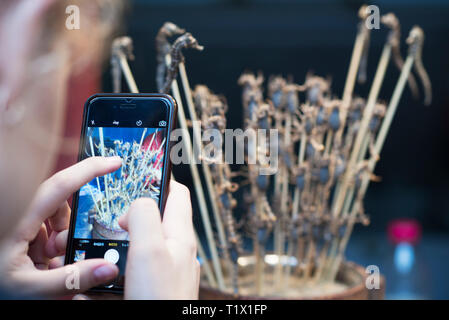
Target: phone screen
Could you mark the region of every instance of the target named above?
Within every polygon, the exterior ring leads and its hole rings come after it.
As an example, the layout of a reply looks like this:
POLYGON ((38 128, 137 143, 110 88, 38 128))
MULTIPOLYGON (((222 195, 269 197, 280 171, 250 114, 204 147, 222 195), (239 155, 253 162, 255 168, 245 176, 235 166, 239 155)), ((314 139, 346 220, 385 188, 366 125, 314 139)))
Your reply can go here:
POLYGON ((93 258, 103 258, 118 265, 120 272, 118 279, 104 288, 122 289, 128 244, 128 233, 119 226, 118 219, 126 213, 134 200, 141 197, 149 197, 155 200, 161 209, 164 196, 168 149, 168 132, 171 124, 170 109, 165 100, 150 98, 116 98, 101 97, 92 100, 86 108, 85 121, 80 149, 80 160, 94 156, 119 156, 122 160, 122 166, 117 171, 94 179, 82 187, 74 197, 72 211, 71 242, 68 263, 93 258))

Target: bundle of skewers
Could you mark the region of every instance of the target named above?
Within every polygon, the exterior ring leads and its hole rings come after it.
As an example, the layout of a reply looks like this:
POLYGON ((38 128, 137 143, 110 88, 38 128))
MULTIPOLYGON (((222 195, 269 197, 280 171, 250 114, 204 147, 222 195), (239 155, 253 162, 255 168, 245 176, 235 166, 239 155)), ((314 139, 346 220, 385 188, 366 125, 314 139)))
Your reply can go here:
POLYGON ((108 147, 105 143, 104 131, 102 127, 88 129, 91 130, 98 130, 98 141, 94 141, 94 138, 90 135, 86 154, 90 156, 119 156, 122 160, 122 167, 115 172, 95 179, 96 189, 88 187, 88 191, 93 203, 93 207, 89 212, 89 220, 92 224, 94 237, 123 240, 127 238, 127 233, 119 227, 118 220, 122 215, 126 213, 134 200, 141 197, 149 197, 153 199, 158 199, 160 194, 161 172, 160 168, 163 160, 163 147, 166 140, 158 141, 158 129, 152 134, 150 142, 145 141, 147 129, 143 129, 140 142, 132 141, 132 143, 117 139, 112 142, 108 147), (96 190, 95 194, 92 190, 96 190))
MULTIPOLYGON (((214 139, 215 150, 220 150, 226 124, 227 103, 225 97, 215 94, 203 84, 192 90, 188 79, 182 50, 188 48, 203 50, 194 37, 173 23, 166 22, 157 34, 158 65, 156 79, 159 92, 172 93, 178 104, 178 120, 183 132, 182 139, 188 159, 200 158, 201 175, 196 161, 190 161, 189 165, 202 224, 204 241, 198 240, 198 254, 202 265, 204 285, 234 294, 275 295, 281 296, 292 290, 300 291, 305 287, 323 288, 325 284, 335 283, 343 260, 345 250, 355 224, 369 224, 369 217, 364 213, 363 200, 370 182, 379 180, 373 173, 407 81, 414 96, 418 96, 418 87, 412 72, 413 67, 423 84, 426 106, 431 100, 431 85, 421 60, 424 32, 416 25, 407 37, 408 53, 404 61, 400 48, 400 24, 393 13, 383 15, 381 21, 389 30, 367 99, 354 94, 354 84, 367 82, 366 65, 371 31, 364 25, 368 13, 365 6, 359 10, 360 21, 342 97, 332 93, 330 80, 311 74, 307 75, 303 84, 297 84, 290 78, 271 76, 266 83, 262 74, 245 73, 237 80, 242 89, 242 104, 244 112, 244 127, 245 131, 276 130, 278 139, 271 139, 264 135, 255 137, 255 142, 245 147, 245 166, 240 172, 232 172, 221 151, 205 156, 208 146, 201 140, 201 130, 216 129, 221 133, 220 139, 214 139), (400 73, 390 101, 382 100, 379 94, 391 57, 400 73), (242 192, 246 208, 242 215, 236 213, 236 192, 242 192), (274 154, 278 161, 275 171, 267 160, 274 154), (242 272, 249 263, 252 267, 251 272, 242 272), (175 36, 176 40, 171 44, 168 39, 175 36)), ((126 59, 132 57, 129 38, 115 40, 113 48, 114 89, 120 90, 119 74, 123 73, 130 89, 138 92, 126 59)))

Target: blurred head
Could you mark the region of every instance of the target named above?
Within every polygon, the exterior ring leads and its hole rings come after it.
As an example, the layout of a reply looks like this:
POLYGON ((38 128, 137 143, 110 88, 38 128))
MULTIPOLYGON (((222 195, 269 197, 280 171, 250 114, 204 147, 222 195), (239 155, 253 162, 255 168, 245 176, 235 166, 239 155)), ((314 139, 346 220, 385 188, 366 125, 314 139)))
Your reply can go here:
POLYGON ((116 18, 120 10, 119 0, 73 0, 69 2, 57 0, 2 0, 0 4, 0 205, 0 238, 13 226, 26 210, 38 186, 48 175, 53 165, 61 139, 68 77, 74 73, 79 72, 94 61, 100 59, 112 27, 119 23, 116 18), (80 14, 80 29, 69 30, 66 26, 66 20, 74 18, 66 10, 67 5, 75 5, 80 14))

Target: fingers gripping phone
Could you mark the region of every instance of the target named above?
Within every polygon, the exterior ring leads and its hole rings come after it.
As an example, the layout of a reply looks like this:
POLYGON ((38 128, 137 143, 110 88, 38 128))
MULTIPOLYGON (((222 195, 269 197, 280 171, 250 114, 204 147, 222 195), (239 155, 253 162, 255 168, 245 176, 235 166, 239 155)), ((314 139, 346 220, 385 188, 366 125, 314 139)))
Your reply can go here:
POLYGON ((119 277, 106 286, 94 288, 93 291, 123 292, 123 286, 128 244, 128 233, 118 225, 118 219, 127 212, 129 207, 134 200, 141 197, 149 197, 157 201, 162 215, 167 196, 171 170, 171 164, 169 158, 170 147, 169 138, 176 121, 176 102, 170 96, 161 94, 99 94, 89 98, 85 105, 79 153, 79 161, 92 156, 121 156, 123 165, 117 171, 94 179, 82 187, 73 197, 71 218, 65 263, 70 264, 81 260, 93 258, 103 258, 119 266, 119 277))

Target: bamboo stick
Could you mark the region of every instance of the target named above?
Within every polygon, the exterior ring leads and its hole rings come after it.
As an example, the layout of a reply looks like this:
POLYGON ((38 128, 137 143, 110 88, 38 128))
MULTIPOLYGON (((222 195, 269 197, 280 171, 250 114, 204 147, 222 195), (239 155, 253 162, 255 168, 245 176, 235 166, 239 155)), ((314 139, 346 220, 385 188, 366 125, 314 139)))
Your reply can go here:
MULTIPOLYGON (((375 149, 376 154, 379 154, 382 148, 400 99, 409 75, 413 63, 414 57, 412 56, 408 56, 401 73, 388 109, 376 140, 375 149)), ((346 248, 352 231, 356 216, 360 209, 360 202, 356 201, 353 206, 349 217, 350 217, 348 228, 347 228, 339 246, 339 250, 338 255, 331 268, 330 275, 330 279, 334 279, 339 266, 343 258, 342 254, 346 248)), ((368 176, 365 176, 361 184, 358 197, 363 197, 366 193, 370 180, 368 176)), ((369 170, 373 171, 376 165, 376 160, 372 158, 369 162, 369 170)))
POLYGON ((353 49, 352 55, 343 93, 342 102, 342 106, 340 115, 341 123, 339 130, 336 132, 335 136, 334 141, 339 142, 342 136, 346 122, 347 116, 347 112, 349 108, 352 98, 358 70, 360 65, 360 61, 363 53, 364 44, 368 36, 369 30, 364 26, 363 22, 360 22, 360 28, 357 34, 353 49))
MULTIPOLYGON (((354 191, 355 191, 353 186, 351 186, 348 192, 345 196, 343 206, 341 210, 342 212, 342 218, 346 219, 348 215, 350 206, 353 201, 354 191)), ((338 247, 338 243, 342 241, 338 236, 333 242, 330 250, 330 254, 329 254, 326 268, 331 268, 331 265, 334 264, 335 257, 337 253, 338 247)), ((367 137, 366 135, 362 144, 361 150, 358 156, 358 161, 362 160, 365 156, 366 150, 368 149, 369 141, 368 135, 367 137)), ((387 44, 390 44, 392 48, 396 45, 394 42, 398 40, 394 37, 395 33, 395 29, 393 28, 388 37, 387 44)), ((335 195, 340 195, 341 184, 339 183, 336 188, 335 195)), ((334 208, 336 204, 336 201, 341 199, 339 199, 335 196, 333 200, 332 208, 334 208)), ((356 204, 354 201, 354 205, 356 204)))
MULTIPOLYGON (((203 223, 205 227, 206 235, 210 249, 213 266, 217 276, 218 287, 222 290, 225 288, 219 257, 216 248, 215 241, 213 235, 212 228, 210 224, 209 215, 202 190, 201 183, 196 167, 191 163, 190 164, 191 171, 194 178, 194 183, 203 223)), ((186 120, 182 106, 182 102, 176 80, 174 80, 172 84, 172 89, 179 106, 178 110, 179 116, 179 120, 182 124, 181 126, 187 130, 183 130, 183 140, 188 151, 189 159, 192 159, 190 145, 188 141, 191 141, 187 128, 186 120)), ((139 91, 125 56, 122 51, 117 51, 119 63, 129 87, 132 93, 139 93, 139 91)), ((203 259, 205 268, 205 272, 208 273, 206 269, 210 269, 206 256, 204 254, 203 259)), ((199 254, 203 255, 204 251, 200 242, 198 242, 199 254)), ((208 277, 214 280, 209 280, 212 286, 216 281, 209 273, 208 277)), ((167 55, 166 57, 166 64, 170 64, 169 59, 167 62, 167 55)), ((174 177, 172 173, 172 178, 174 181, 174 177)))
MULTIPOLYGON (((400 99, 415 59, 417 49, 413 50, 409 50, 409 55, 408 55, 402 70, 388 107, 383 121, 375 142, 374 149, 374 154, 380 154, 382 148, 400 99)), ((360 209, 360 202, 356 201, 353 206, 349 218, 348 226, 338 248, 339 251, 337 257, 333 262, 328 277, 331 280, 335 278, 339 266, 343 258, 343 253, 349 240, 355 222, 355 218, 360 209)), ((359 191, 359 199, 363 197, 366 193, 370 180, 368 176, 365 176, 362 181, 359 191)), ((374 157, 369 160, 369 171, 373 172, 377 161, 374 157)), ((418 46, 422 45, 422 39, 415 39, 415 42, 410 45, 412 46, 418 46)), ((416 27, 409 33, 412 34, 415 29, 416 27)))
POLYGON ((138 93, 138 91, 139 91, 134 78, 132 74, 127 60, 125 54, 124 56, 123 52, 118 52, 117 55, 118 53, 119 62, 127 83, 132 93, 138 93))
MULTIPOLYGON (((282 274, 283 267, 281 261, 282 256, 284 255, 285 238, 285 234, 282 223, 284 223, 287 216, 287 208, 289 188, 288 168, 284 166, 283 167, 281 185, 281 205, 280 209, 281 213, 281 218, 275 222, 279 225, 278 238, 278 245, 276 249, 276 254, 278 257, 278 262, 275 268, 275 289, 280 289, 282 285, 283 279, 283 272, 282 274)), ((286 117, 284 137, 284 148, 288 148, 291 142, 291 127, 292 117, 290 112, 286 111, 286 117)))
MULTIPOLYGON (((348 110, 350 106, 352 100, 354 87, 356 82, 357 74, 363 52, 364 44, 366 39, 368 35, 369 30, 362 25, 361 25, 355 41, 352 55, 350 65, 347 76, 343 93, 342 106, 340 114, 341 124, 339 130, 335 133, 334 143, 340 143, 346 124, 348 110)), ((332 207, 335 207, 336 195, 340 194, 341 182, 342 181, 338 181, 333 198, 332 207)))
POLYGON ((200 239, 199 238, 197 233, 195 229, 194 231, 197 244, 198 254, 201 260, 201 264, 203 267, 204 272, 205 270, 206 277, 209 283, 209 284, 212 288, 216 288, 217 286, 217 282, 209 263, 200 239))
MULTIPOLYGON (((142 144, 145 137, 146 131, 147 133, 147 128, 144 128, 144 131, 143 131, 139 145, 139 149, 141 149, 142 144)), ((150 143, 150 145, 149 148, 151 145, 150 143)))
MULTIPOLYGON (((300 190, 298 186, 295 186, 292 207, 292 221, 296 222, 297 218, 299 214, 300 194, 300 190)), ((298 152, 298 168, 304 163, 305 149, 307 143, 307 139, 306 134, 304 129, 301 135, 301 139, 300 146, 298 152)), ((298 236, 302 239, 298 239, 296 247, 297 247, 297 266, 298 268, 301 262, 301 259, 300 259, 303 254, 303 249, 304 243, 302 236, 298 236)), ((289 263, 287 266, 285 287, 288 289, 291 272, 291 267, 289 263)), ((289 257, 294 254, 294 247, 293 241, 289 244, 287 256, 289 257)))
MULTIPOLYGON (((227 246, 226 236, 225 233, 217 202, 218 201, 213 184, 212 180, 212 176, 208 165, 205 161, 201 161, 201 165, 206 183, 210 201, 212 208, 220 242, 224 250, 226 250, 227 246)), ((178 66, 181 79, 187 103, 189 115, 191 120, 194 124, 198 122, 198 119, 193 101, 191 89, 188 79, 184 63, 180 62, 178 66)), ((194 128, 193 133, 194 145, 199 147, 200 156, 202 153, 202 143, 201 139, 200 132, 194 128)), ((231 263, 229 259, 227 259, 228 266, 230 271, 232 270, 231 263)))
MULTIPOLYGON (((92 136, 89 136, 90 147, 91 149, 92 156, 95 156, 95 152, 94 150, 92 136)), ((101 191, 100 184, 100 182, 99 177, 96 177, 96 179, 98 191, 101 191)), ((101 211, 100 211, 103 216, 104 213, 104 209, 102 201, 100 201, 100 203, 101 211)))
MULTIPOLYGON (((301 140, 300 148, 298 152, 298 166, 300 166, 303 164, 304 160, 306 144, 307 144, 305 130, 303 130, 301 140)), ((295 190, 293 202, 292 215, 293 220, 294 222, 297 217, 299 212, 300 192, 298 187, 295 187, 295 190)))
POLYGON ((261 296, 263 296, 264 292, 264 257, 259 253, 263 252, 263 250, 260 245, 259 240, 256 233, 253 237, 253 248, 255 259, 255 274, 254 272, 255 279, 256 291, 256 295, 261 296))
MULTIPOLYGON (((225 285, 223 275, 215 241, 212 230, 207 206, 198 171, 196 165, 189 161, 190 170, 194 181, 195 192, 199 203, 201 217, 205 228, 206 236, 211 254, 212 261, 215 273, 217 277, 218 287, 221 291, 225 289, 225 285)), ((174 79, 171 86, 172 92, 178 104, 178 119, 182 129, 182 138, 185 144, 187 154, 189 159, 192 160, 192 149, 190 142, 191 140, 190 135, 187 129, 187 123, 182 104, 181 96, 179 90, 176 79, 174 79)))
MULTIPOLYGON (((350 207, 353 201, 353 197, 355 192, 355 186, 351 185, 349 188, 342 210, 342 217, 343 221, 347 217, 349 210, 350 207)), ((363 160, 368 149, 370 137, 369 133, 365 136, 363 144, 362 142, 362 144, 361 151, 358 156, 357 163, 359 163, 363 160)))
MULTIPOLYGON (((384 46, 377 70, 374 79, 369 95, 368 101, 364 111, 362 120, 358 131, 347 167, 352 169, 355 165, 369 126, 369 122, 373 113, 377 99, 391 55, 391 45, 388 41, 384 46)), ((332 213, 334 217, 338 217, 340 214, 346 194, 348 188, 352 177, 352 173, 350 170, 346 170, 343 179, 342 184, 336 199, 335 205, 332 209, 332 213)))
MULTIPOLYGON (((109 175, 110 174, 103 175, 105 187, 106 201, 107 212, 110 214, 109 197, 109 193, 107 179, 109 175)), ((100 145, 100 151, 102 156, 105 157, 104 142, 103 132, 103 128, 101 127, 99 127, 100 145)))
MULTIPOLYGON (((369 95, 368 99, 354 144, 347 166, 347 168, 354 168, 358 159, 362 145, 365 141, 365 136, 368 130, 369 122, 373 113, 383 79, 390 59, 392 46, 390 42, 387 42, 384 46, 369 95)), ((342 211, 346 200, 351 187, 350 183, 353 174, 350 170, 346 169, 341 182, 337 184, 331 210, 333 218, 335 219, 342 215, 342 211)), ((330 249, 327 265, 329 266, 335 258, 338 249, 338 238, 333 240, 330 249)))
MULTIPOLYGON (((284 175, 284 166, 281 166, 279 171, 274 177, 274 199, 277 203, 281 201, 282 187, 282 179, 284 175)), ((274 224, 273 237, 273 244, 275 253, 280 254, 281 250, 281 235, 280 237, 281 230, 280 219, 277 219, 274 224)), ((276 284, 279 280, 281 270, 280 269, 280 256, 278 256, 279 260, 277 265, 274 267, 273 274, 274 279, 279 279, 273 281, 273 284, 276 290, 276 284)), ((275 116, 275 123, 274 125, 276 129, 282 127, 282 119, 275 116)), ((282 110, 278 109, 279 113, 282 114, 282 110)))

